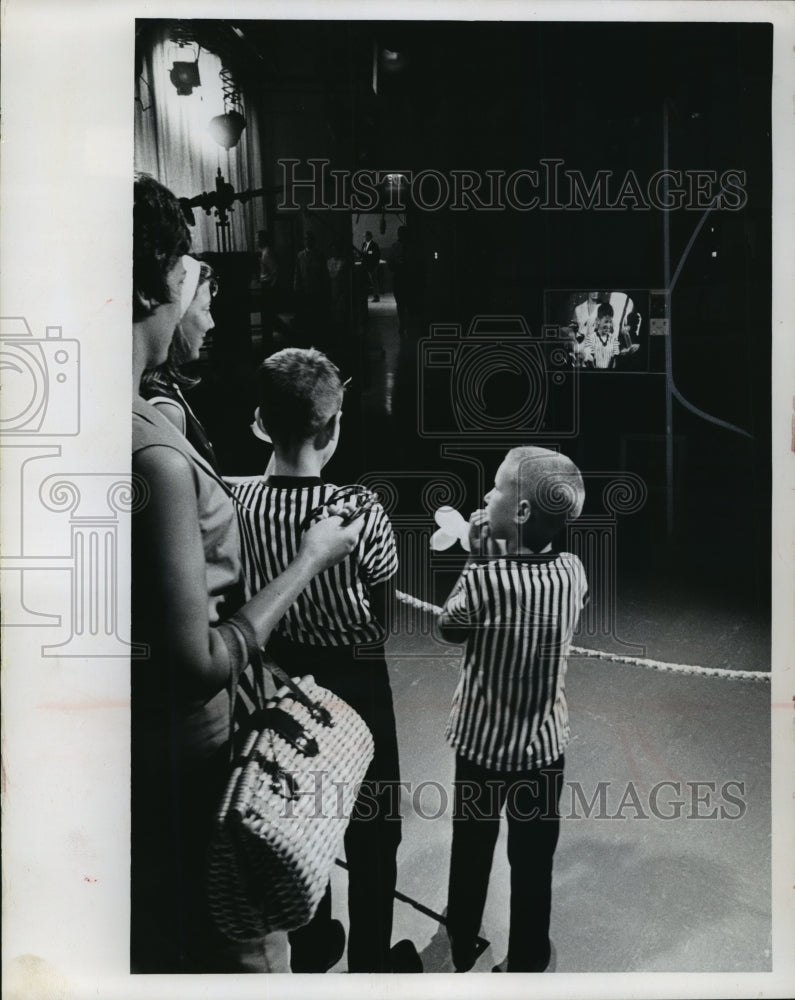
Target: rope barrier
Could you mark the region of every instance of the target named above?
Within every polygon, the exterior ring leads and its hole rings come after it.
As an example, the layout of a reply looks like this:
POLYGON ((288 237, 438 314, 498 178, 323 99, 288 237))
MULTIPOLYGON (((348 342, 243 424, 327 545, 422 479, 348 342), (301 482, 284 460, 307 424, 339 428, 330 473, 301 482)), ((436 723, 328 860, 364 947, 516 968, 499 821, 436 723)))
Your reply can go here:
MULTIPOLYGON (((769 682, 770 674, 764 671, 735 670, 722 668, 712 668, 695 665, 670 663, 649 658, 635 657, 575 646, 570 646, 570 652, 577 655, 636 666, 663 672, 695 676, 719 677, 730 680, 743 680, 762 683, 769 682)), ((442 611, 441 607, 421 600, 401 591, 396 591, 396 597, 402 603, 415 609, 438 617, 442 611)))

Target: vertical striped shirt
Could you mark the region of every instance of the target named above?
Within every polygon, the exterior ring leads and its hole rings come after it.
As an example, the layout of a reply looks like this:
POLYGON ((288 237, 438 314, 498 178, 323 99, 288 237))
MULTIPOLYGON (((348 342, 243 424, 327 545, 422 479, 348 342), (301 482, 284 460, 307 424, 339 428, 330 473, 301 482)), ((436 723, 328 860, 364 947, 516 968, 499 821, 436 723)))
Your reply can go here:
POLYGON ((445 735, 459 754, 483 767, 509 771, 544 766, 560 757, 570 737, 568 711, 564 689, 568 649, 588 592, 584 570, 577 556, 567 553, 497 558, 467 565, 443 609, 440 621, 443 636, 446 629, 466 628, 468 632, 461 673, 445 735))
POLYGON ((594 331, 587 335, 583 343, 583 348, 591 355, 595 369, 607 369, 613 365, 614 358, 618 356, 620 351, 618 330, 612 333, 603 341, 597 332, 594 331))
MULTIPOLYGON (((370 589, 390 579, 397 572, 397 552, 391 523, 379 503, 363 516, 364 526, 355 550, 336 566, 317 575, 286 613, 277 627, 278 633, 294 642, 338 646, 371 643, 383 640, 383 632, 370 609, 370 589)), ((242 482, 233 486, 241 535, 243 569, 248 598, 283 572, 298 553, 302 523, 311 510, 327 500, 337 488, 318 479, 270 476, 268 480, 260 479, 242 482)))

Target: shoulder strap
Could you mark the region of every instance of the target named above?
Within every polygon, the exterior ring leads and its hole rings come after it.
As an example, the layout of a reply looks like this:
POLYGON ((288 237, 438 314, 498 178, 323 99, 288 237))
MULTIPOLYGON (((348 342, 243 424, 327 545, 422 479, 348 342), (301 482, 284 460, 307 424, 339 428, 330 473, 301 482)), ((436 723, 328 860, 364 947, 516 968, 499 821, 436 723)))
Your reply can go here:
POLYGON ((133 405, 133 413, 155 430, 166 434, 166 440, 152 440, 138 447, 133 446, 133 451, 139 450, 144 447, 159 444, 175 448, 198 463, 203 471, 217 482, 234 503, 240 505, 240 501, 235 496, 225 481, 199 453, 193 447, 182 433, 151 405, 151 401, 142 401, 143 405, 133 405), (177 435, 177 441, 173 440, 173 435, 177 435))

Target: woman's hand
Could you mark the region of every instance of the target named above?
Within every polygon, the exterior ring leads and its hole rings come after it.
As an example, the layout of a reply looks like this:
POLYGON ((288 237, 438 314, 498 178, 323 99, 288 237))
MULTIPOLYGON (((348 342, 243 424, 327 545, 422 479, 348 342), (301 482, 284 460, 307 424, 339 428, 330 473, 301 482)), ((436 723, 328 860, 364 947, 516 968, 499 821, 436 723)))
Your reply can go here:
POLYGON ((359 517, 345 527, 340 516, 330 516, 316 522, 303 534, 298 555, 310 565, 316 574, 335 565, 352 552, 356 545, 364 525, 364 517, 359 517))

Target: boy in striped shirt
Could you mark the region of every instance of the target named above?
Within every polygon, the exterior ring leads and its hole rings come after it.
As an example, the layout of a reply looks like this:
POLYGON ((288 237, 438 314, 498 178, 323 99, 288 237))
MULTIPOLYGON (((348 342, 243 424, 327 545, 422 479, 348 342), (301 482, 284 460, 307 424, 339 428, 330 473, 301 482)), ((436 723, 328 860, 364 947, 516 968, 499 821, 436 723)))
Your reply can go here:
MULTIPOLYGON (((397 559, 393 530, 384 509, 377 503, 365 516, 365 524, 354 552, 341 563, 316 577, 281 620, 269 644, 268 653, 291 675, 313 674, 317 683, 344 698, 366 721, 374 738, 374 759, 365 777, 344 842, 349 872, 348 970, 352 972, 391 972, 399 956, 420 961, 409 941, 390 950, 397 850, 401 835, 400 816, 390 797, 399 784, 399 764, 393 703, 383 647, 397 559)), ((334 453, 339 438, 343 389, 338 370, 325 355, 314 349, 287 348, 269 357, 259 368, 259 421, 275 445, 271 475, 235 486, 247 588, 253 593, 280 574, 297 553, 302 522, 313 509, 326 501, 337 487, 322 482, 321 471, 334 453)), ((331 919, 331 896, 328 890, 311 923, 290 934, 293 972, 324 972, 339 959, 345 939, 340 923, 331 919)))
POLYGON ((445 641, 466 643, 461 674, 445 736, 456 751, 453 832, 448 894, 447 927, 456 971, 466 971, 473 966, 502 808, 506 808, 511 885, 508 958, 492 971, 542 972, 551 964, 549 929, 553 857, 559 834, 558 804, 563 782, 564 750, 570 736, 564 686, 568 648, 588 592, 584 569, 575 555, 553 551, 552 541, 568 520, 580 516, 584 500, 583 478, 567 457, 537 446, 511 449, 498 470, 484 510, 476 511, 470 522, 471 556, 443 609, 439 625, 445 641))

